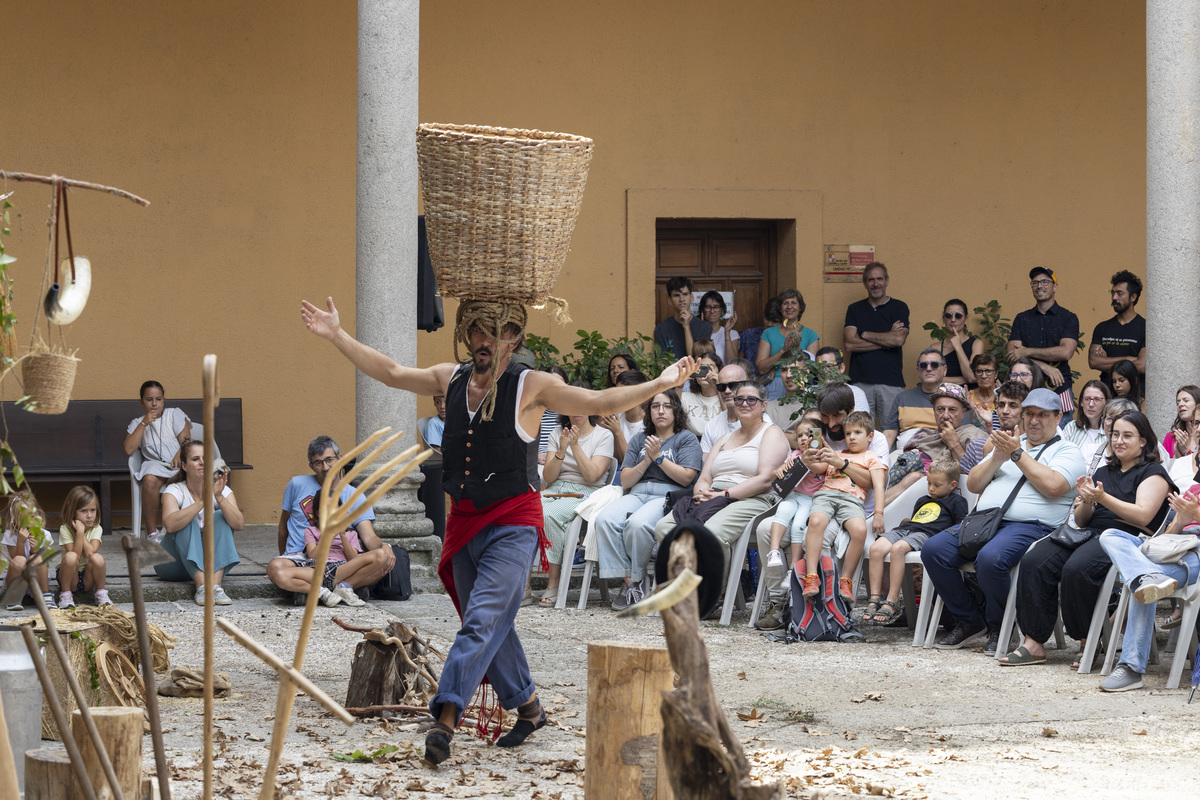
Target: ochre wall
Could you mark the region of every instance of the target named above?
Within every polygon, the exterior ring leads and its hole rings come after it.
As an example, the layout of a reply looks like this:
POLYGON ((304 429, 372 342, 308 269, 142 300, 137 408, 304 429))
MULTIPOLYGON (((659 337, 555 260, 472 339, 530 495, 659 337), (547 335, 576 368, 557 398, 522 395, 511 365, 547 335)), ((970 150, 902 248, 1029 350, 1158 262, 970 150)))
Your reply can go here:
MULTIPOLYGON (((92 297, 83 315, 64 335, 81 359, 74 395, 78 398, 133 398, 144 379, 158 379, 171 397, 199 397, 203 354, 217 353, 221 393, 245 399, 245 459, 256 469, 236 474, 232 485, 250 522, 275 522, 287 478, 306 469, 304 447, 313 436, 326 432, 346 443, 355 437, 353 369, 326 343, 306 333, 299 319, 299 299, 336 296, 346 325, 354 322, 356 17, 354 2, 249 3, 228 1, 178 3, 14 3, 4 8, 0 169, 62 175, 119 186, 151 200, 148 209, 98 192, 72 191, 70 205, 75 248, 93 261, 92 297)), ((14 266, 19 340, 27 344, 44 262, 48 185, 8 183, 21 218, 6 246, 19 260, 14 266)), ((123 483, 113 506, 129 508, 123 483)), ((4 385, 6 400, 18 392, 11 377, 4 385)), ((56 508, 58 492, 46 491, 43 501, 56 508)))
MULTIPOLYGON (((807 324, 838 345, 844 306, 864 294, 856 284, 824 284, 820 278, 821 243, 873 244, 892 272, 891 294, 910 303, 914 332, 905 351, 909 379, 927 322, 956 294, 973 306, 997 298, 1010 314, 1031 304, 1026 271, 1040 262, 1059 270, 1061 303, 1079 314, 1086 332, 1108 315, 1107 277, 1120 267, 1144 272, 1145 122, 1144 4, 1073 2, 659 2, 424 3, 421 10, 421 120, 534 127, 590 135, 597 147, 579 225, 557 292, 571 303, 573 323, 560 329, 535 312, 530 329, 565 347, 582 327, 612 335, 652 329, 653 250, 645 234, 660 201, 701 215, 796 214, 794 283, 808 299, 807 324)), ((332 294, 353 330, 356 4, 298 0, 285 6, 219 0, 174 4, 140 2, 6 5, 0 169, 62 174, 121 186, 153 200, 149 209, 90 192, 72 193, 75 243, 96 265, 93 299, 66 339, 83 357, 75 397, 130 397, 148 376, 164 382, 170 396, 198 396, 203 353, 219 355, 222 393, 245 399, 247 459, 256 469, 236 476, 235 487, 251 522, 274 522, 285 479, 303 469, 303 445, 320 432, 348 441, 354 436, 353 370, 331 348, 302 331, 297 301, 332 294)), ((21 341, 27 341, 44 256, 46 187, 10 184, 22 218, 7 247, 14 256, 21 341)), ((418 335, 421 365, 452 357, 450 330, 418 335)))
MULTIPOLYGON (((817 201, 801 205, 818 218, 798 220, 795 275, 780 275, 805 293, 807 322, 829 344, 841 345, 845 305, 866 295, 860 285, 821 282, 822 243, 873 244, 891 272, 891 294, 909 303, 914 331, 905 349, 907 379, 913 381, 916 355, 928 340, 922 324, 939 318, 944 301, 957 295, 974 307, 996 298, 1010 315, 1033 304, 1026 273, 1036 264, 1050 264, 1060 275, 1059 301, 1078 314, 1088 339, 1095 323, 1109 316, 1108 277, 1122 267, 1144 275, 1145 85, 1144 4, 1067 2, 956 3, 919 1, 879 3, 784 2, 596 3, 427 3, 422 7, 421 120, 555 129, 595 138, 596 147, 583 208, 557 293, 570 301, 573 320, 564 330, 535 313, 530 329, 564 347, 581 327, 614 336, 653 328, 653 223, 641 198, 662 194, 699 216, 769 216, 794 204, 784 193, 815 193, 817 201)), ((420 361, 430 363, 450 356, 446 337, 421 337, 420 361)), ((1086 358, 1078 354, 1071 363, 1087 377, 1086 358)))

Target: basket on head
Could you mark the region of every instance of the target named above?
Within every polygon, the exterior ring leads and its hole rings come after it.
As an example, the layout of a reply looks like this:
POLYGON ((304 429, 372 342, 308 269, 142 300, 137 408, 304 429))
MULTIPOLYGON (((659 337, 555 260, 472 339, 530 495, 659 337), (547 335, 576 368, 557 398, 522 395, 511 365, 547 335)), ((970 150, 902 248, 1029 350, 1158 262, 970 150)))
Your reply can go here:
POLYGON ((22 384, 25 392, 35 404, 28 410, 41 414, 60 414, 65 412, 70 400, 78 359, 72 356, 58 353, 36 353, 27 355, 21 361, 22 384))
POLYGON ((460 298, 501 300, 539 306, 548 300, 567 253, 581 203, 593 148, 592 139, 561 133, 480 126, 427 123, 417 127, 418 161, 430 256, 441 294, 460 298))

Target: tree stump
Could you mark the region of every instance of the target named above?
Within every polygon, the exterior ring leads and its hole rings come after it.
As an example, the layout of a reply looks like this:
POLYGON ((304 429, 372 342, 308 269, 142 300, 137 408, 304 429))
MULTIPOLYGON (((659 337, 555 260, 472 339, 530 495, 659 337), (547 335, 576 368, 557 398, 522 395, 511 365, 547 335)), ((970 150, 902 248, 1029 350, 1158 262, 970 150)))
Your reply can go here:
MULTIPOLYGON (((130 800, 141 797, 143 713, 141 709, 121 707, 92 707, 90 711, 101 740, 104 744, 123 795, 130 800)), ((80 713, 77 709, 71 713, 71 734, 75 740, 97 796, 109 785, 80 713)), ((73 796, 82 797, 78 787, 78 778, 72 775, 73 796)))
POLYGON ((391 621, 384 630, 372 630, 364 632, 364 640, 357 645, 353 659, 345 707, 352 708, 426 703, 436 693, 437 681, 426 666, 425 650, 421 640, 413 630, 399 621, 391 621))
POLYGON ((62 800, 70 795, 74 775, 66 753, 43 748, 25 751, 25 800, 62 800))
POLYGON ((660 769, 660 693, 671 688, 673 677, 669 656, 665 648, 597 641, 588 643, 588 674, 585 797, 618 800, 669 800, 673 797, 666 769, 660 769))

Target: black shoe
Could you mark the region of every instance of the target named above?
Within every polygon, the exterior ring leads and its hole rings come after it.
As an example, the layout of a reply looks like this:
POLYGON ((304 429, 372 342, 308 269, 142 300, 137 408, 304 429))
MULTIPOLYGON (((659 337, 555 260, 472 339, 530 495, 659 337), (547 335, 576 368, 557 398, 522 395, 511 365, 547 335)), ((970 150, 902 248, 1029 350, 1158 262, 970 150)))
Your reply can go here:
POLYGON ((995 655, 998 647, 999 639, 999 630, 989 630, 988 635, 988 641, 983 652, 987 655, 995 655))
POLYGON ((959 649, 985 630, 985 626, 978 624, 968 625, 958 621, 950 633, 935 643, 934 648, 941 650, 950 650, 959 649))

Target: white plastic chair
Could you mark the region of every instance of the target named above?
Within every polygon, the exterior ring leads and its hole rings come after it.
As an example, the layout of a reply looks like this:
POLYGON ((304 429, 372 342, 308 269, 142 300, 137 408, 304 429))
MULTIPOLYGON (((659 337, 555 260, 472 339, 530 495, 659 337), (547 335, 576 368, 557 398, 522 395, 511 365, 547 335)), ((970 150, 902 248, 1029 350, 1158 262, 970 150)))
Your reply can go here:
MULTIPOLYGON (((570 579, 577 565, 574 564, 575 554, 582 537, 585 523, 582 517, 575 515, 566 529, 564 537, 563 561, 554 609, 566 609, 570 579)), ((602 487, 611 484, 616 472, 617 464, 616 459, 611 459, 602 487)), ((579 609, 586 608, 588 584, 586 580, 582 587, 579 609)), ((608 600, 608 588, 605 582, 601 580, 601 595, 603 600, 608 600)), ((590 579, 590 575, 586 568, 590 563, 585 561, 585 578, 590 579)))
POLYGON ((431 421, 434 417, 426 417, 424 418, 420 418, 415 422, 422 442, 428 446, 429 445, 427 432, 431 421))
MULTIPOLYGON (((1176 646, 1168 675, 1166 689, 1177 689, 1181 681, 1183 666, 1189 654, 1196 652, 1197 644, 1196 624, 1200 609, 1200 580, 1193 584, 1179 587, 1168 599, 1183 601, 1182 617, 1178 630, 1188 634, 1189 638, 1187 645, 1183 647, 1176 646)), ((1114 632, 1123 628, 1131 599, 1131 593, 1127 583, 1123 589, 1114 619, 1113 634, 1109 636, 1109 642, 1101 675, 1106 676, 1111 673, 1115 665, 1120 640, 1124 637, 1114 632)), ((1156 640, 1152 634, 1151 641, 1152 647, 1150 663, 1157 663, 1156 640)))
MULTIPOLYGON (((139 538, 142 534, 142 497, 140 481, 134 477, 144 462, 140 448, 128 457, 128 466, 131 482, 132 530, 139 538)), ((195 440, 202 440, 204 435, 204 429, 201 423, 191 422, 191 438, 195 440)), ((215 457, 220 458, 220 450, 214 440, 214 449, 215 457)))

